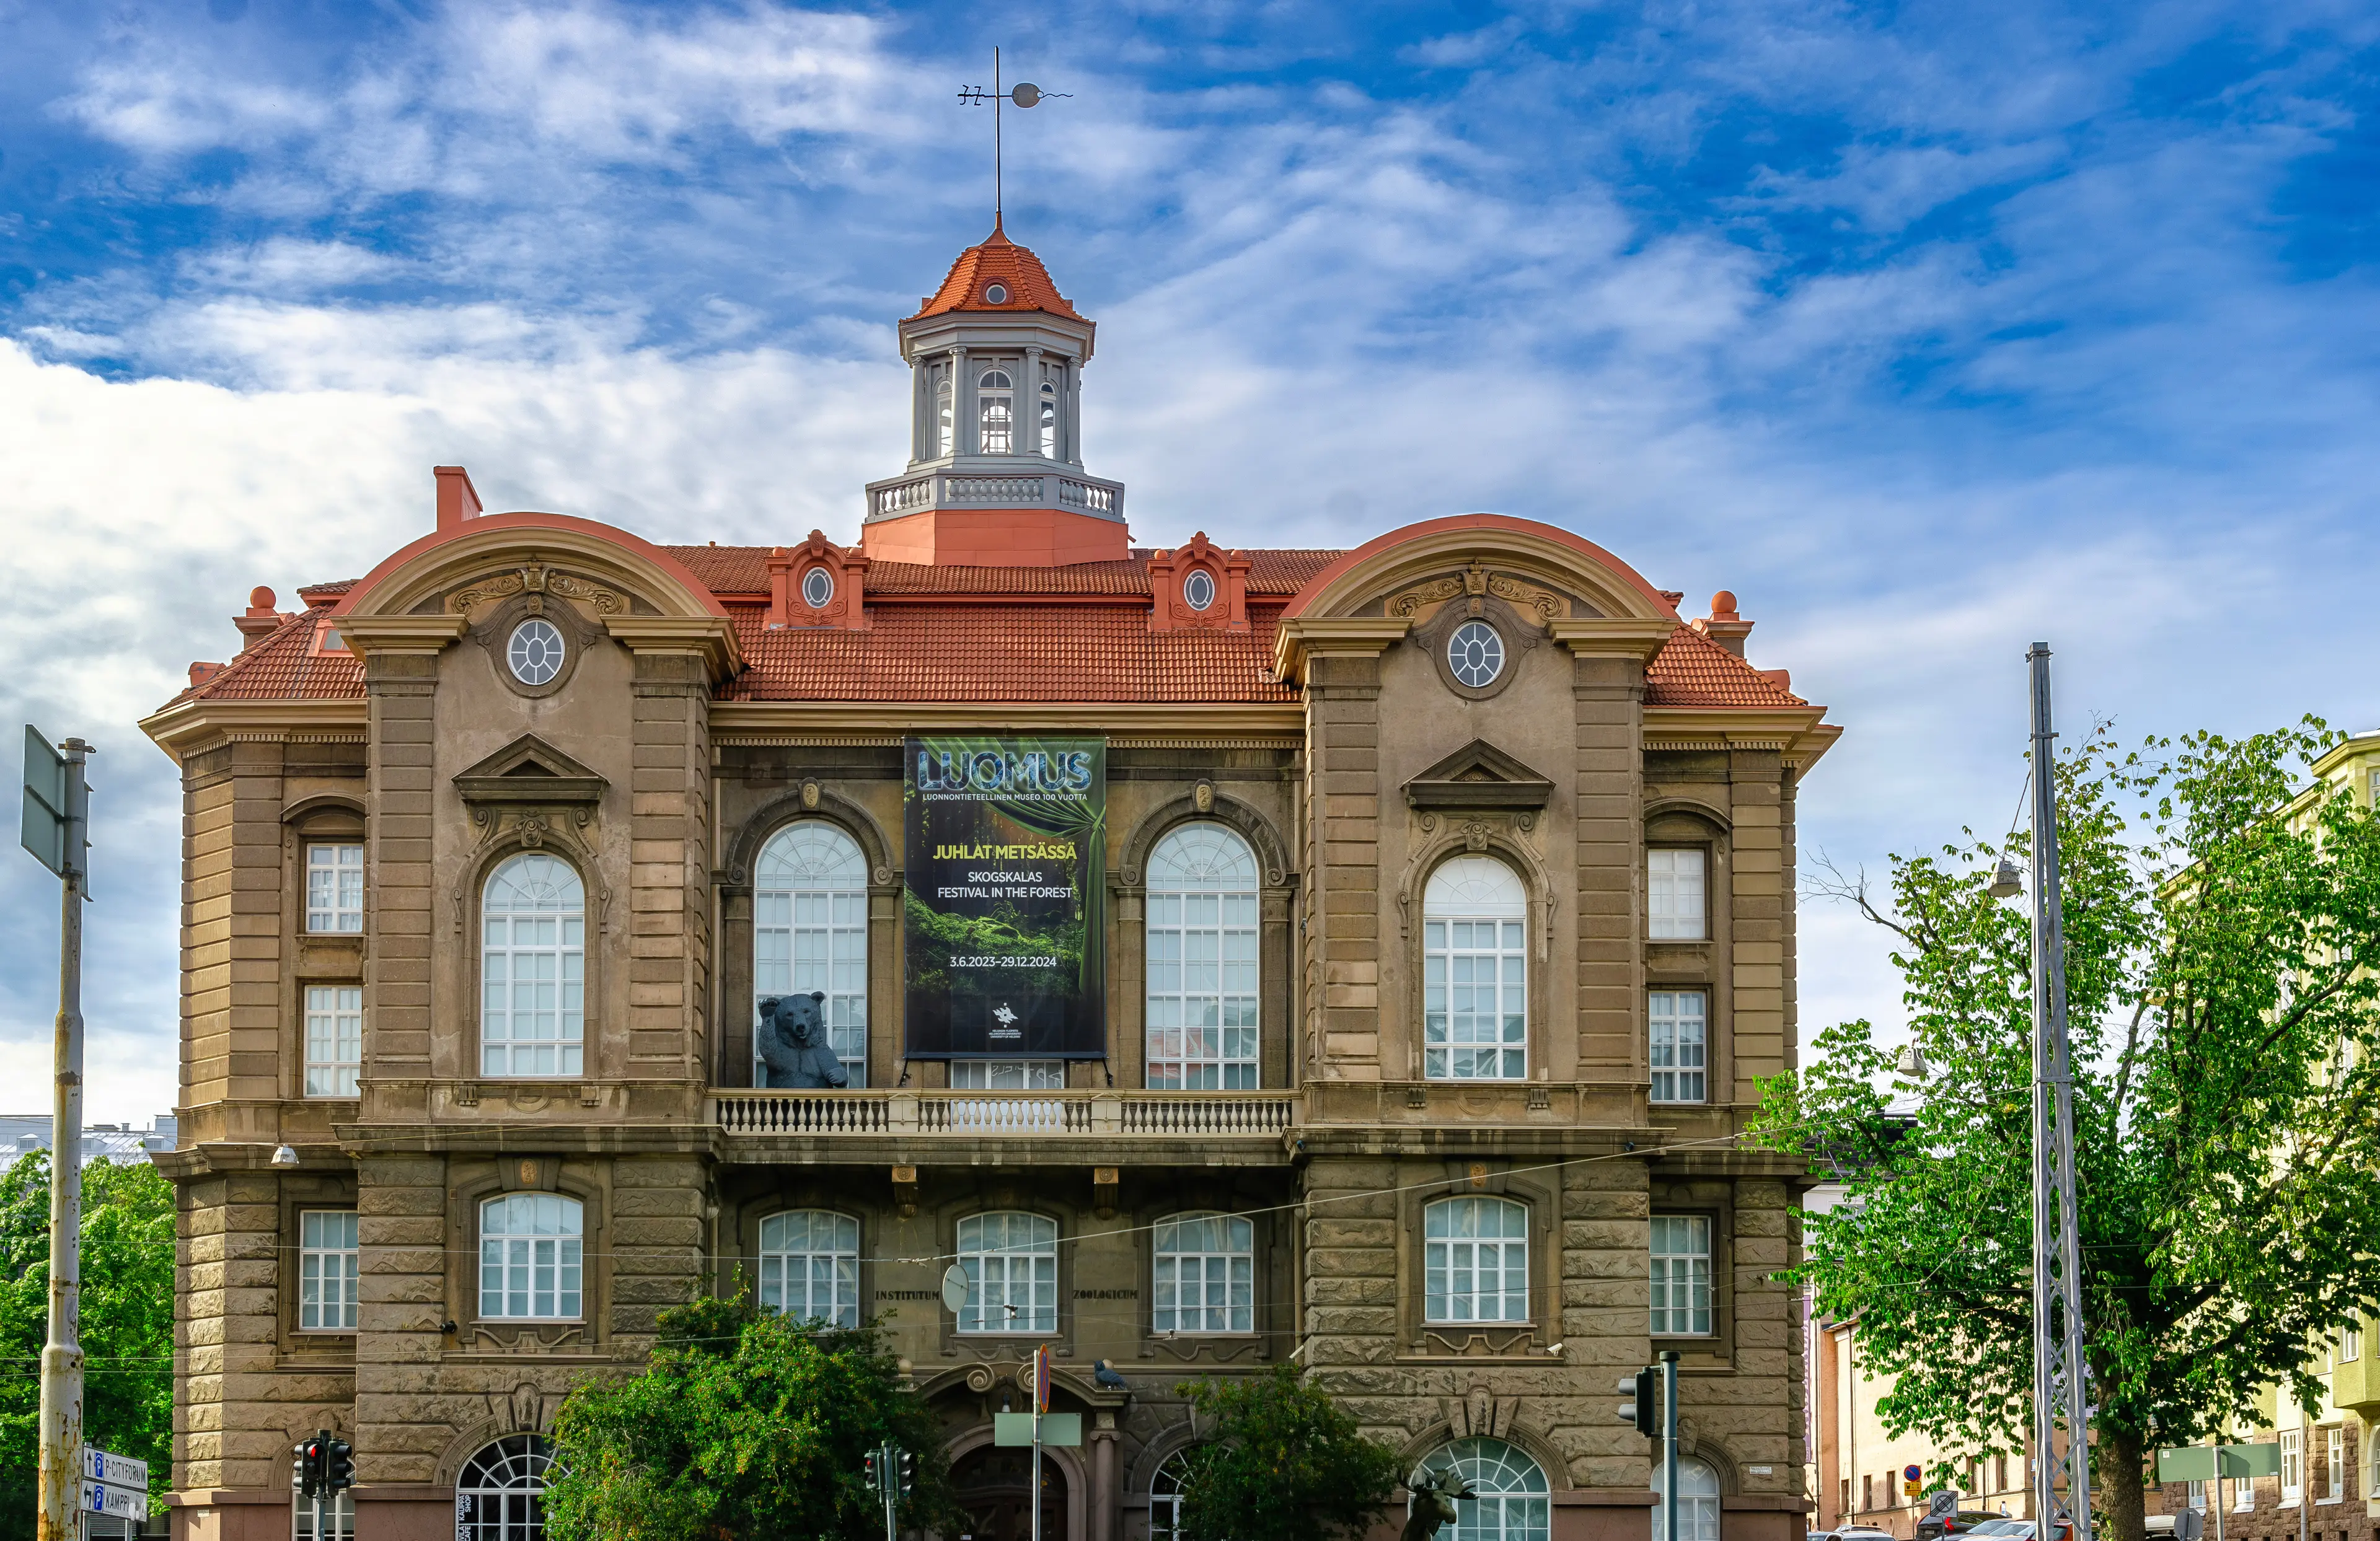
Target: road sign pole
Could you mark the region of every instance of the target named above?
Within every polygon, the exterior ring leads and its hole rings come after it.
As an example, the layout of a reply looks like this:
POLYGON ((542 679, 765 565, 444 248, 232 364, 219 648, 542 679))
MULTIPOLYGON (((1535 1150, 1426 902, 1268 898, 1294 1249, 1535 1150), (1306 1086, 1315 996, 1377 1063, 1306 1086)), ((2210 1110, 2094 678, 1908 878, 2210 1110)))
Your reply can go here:
POLYGON ((1679 1541, 1678 1503, 1678 1450, 1679 1433, 1678 1380, 1679 1351, 1666 1350, 1659 1354, 1663 1376, 1664 1417, 1665 1421, 1663 1523, 1666 1541, 1679 1541))
MULTIPOLYGON (((79 1343, 79 1244, 80 1193, 79 1132, 82 1120, 83 1019, 80 1008, 81 912, 87 888, 86 839, 89 804, 84 765, 91 747, 78 737, 63 741, 63 798, 60 1000, 55 1028, 48 1324, 41 1364, 37 1541, 74 1541, 79 1534, 80 1448, 82 1444, 83 1364, 79 1343)), ((31 761, 34 744, 28 742, 26 774, 30 796, 37 768, 31 761)))

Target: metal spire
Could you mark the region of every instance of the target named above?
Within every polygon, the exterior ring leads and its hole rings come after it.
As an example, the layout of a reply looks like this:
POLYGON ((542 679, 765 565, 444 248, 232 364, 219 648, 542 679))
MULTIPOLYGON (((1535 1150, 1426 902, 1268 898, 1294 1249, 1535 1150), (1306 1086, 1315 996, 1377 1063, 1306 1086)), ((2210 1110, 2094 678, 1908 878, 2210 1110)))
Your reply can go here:
POLYGON ((1001 228, 1004 220, 1004 157, 1001 110, 1003 102, 1012 103, 1022 109, 1029 109, 1046 98, 1067 97, 1072 93, 1045 92, 1030 82, 1022 82, 1005 92, 1002 88, 1002 65, 1000 48, 994 47, 994 87, 989 91, 974 86, 964 86, 958 93, 959 99, 970 105, 993 104, 995 112, 995 228, 1001 228))
POLYGON ((2057 1541, 2055 1520, 2071 1520, 2071 1541, 2092 1541, 2087 1369, 2082 1342, 2071 1076, 2069 1048, 2049 661, 2047 644, 2037 641, 2029 652, 2032 707, 2034 890, 2033 977, 2034 1038, 2033 1091, 2034 1354, 2033 1499, 2039 1541, 2057 1541), (2061 1422, 2066 1435, 2062 1450, 2055 1438, 2061 1422))

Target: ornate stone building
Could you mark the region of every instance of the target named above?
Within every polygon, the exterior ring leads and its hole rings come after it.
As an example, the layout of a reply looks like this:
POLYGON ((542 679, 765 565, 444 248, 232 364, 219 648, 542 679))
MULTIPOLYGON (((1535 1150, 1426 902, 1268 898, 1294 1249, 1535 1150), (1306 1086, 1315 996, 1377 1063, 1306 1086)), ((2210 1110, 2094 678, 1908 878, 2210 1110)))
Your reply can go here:
POLYGON ((483 512, 462 468, 436 471, 436 527, 357 579, 252 598, 232 662, 192 665, 190 686, 145 724, 185 777, 180 1148, 159 1158, 181 1195, 175 1500, 178 1535, 237 1541, 311 1532, 288 1501, 292 1439, 327 1425, 356 1444, 355 1535, 528 1541, 554 1407, 577 1377, 637 1365, 662 1306, 742 1280, 787 1311, 887 1321, 918 1389, 940 1412, 978 1537, 1023 1534, 1026 1478, 991 1429, 1036 1342, 1057 1345, 1059 1408, 1083 1414, 1084 1446, 1053 1452, 1043 1500, 1053 1537, 1124 1541, 1170 1535, 1176 1455, 1193 1437, 1176 1385, 1297 1360, 1414 1462, 1458 1463, 1479 1486, 1463 1537, 1643 1537, 1653 1496, 1645 1442, 1613 1417, 1613 1380, 1667 1347, 1682 1353, 1689 1537, 1786 1541, 1804 1511, 1801 1345, 1792 1294, 1767 1278, 1794 1253, 1794 1169, 1736 1142, 1761 1078, 1794 1062, 1794 793, 1836 733, 1777 671, 1752 668, 1730 596, 1695 621, 1613 553, 1561 528, 1485 514, 1427 520, 1342 551, 1131 547, 1121 486, 1084 471, 1076 409, 1094 336, 1034 257, 995 230, 900 329, 915 378, 909 467, 871 486, 857 545, 667 546, 575 516, 483 512), (1067 735, 1104 744, 1105 861, 1082 892, 1103 960, 1093 1058, 935 1058, 905 1052, 905 739, 948 734, 1067 735), (812 994, 847 1086, 756 1086, 756 1001, 812 994), (968 1283, 956 1312, 939 1292, 953 1260, 968 1283))

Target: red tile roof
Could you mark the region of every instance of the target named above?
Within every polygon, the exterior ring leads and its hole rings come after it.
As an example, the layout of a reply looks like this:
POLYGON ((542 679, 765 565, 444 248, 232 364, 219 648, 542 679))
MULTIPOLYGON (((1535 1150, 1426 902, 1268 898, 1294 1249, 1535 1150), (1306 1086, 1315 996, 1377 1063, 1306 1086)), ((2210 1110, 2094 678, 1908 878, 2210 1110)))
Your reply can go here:
POLYGON ((998 222, 987 240, 960 253, 937 294, 921 300, 921 308, 910 321, 953 311, 982 312, 1046 311, 1076 320, 1083 319, 1062 296, 1038 258, 1030 249, 1009 241, 998 222), (985 298, 987 286, 995 280, 1004 283, 1009 297, 999 304, 985 298))
MULTIPOLYGON (((1050 568, 942 568, 880 562, 868 569, 871 630, 764 629, 765 605, 728 603, 747 667, 718 691, 727 700, 1287 703, 1298 693, 1270 674, 1280 603, 1251 605, 1249 633, 1151 632, 1148 626, 1148 550, 1128 561, 1050 568)), ((180 699, 353 699, 363 695, 363 666, 349 653, 315 651, 317 625, 353 580, 302 588, 313 607, 276 628, 180 699)), ((1701 633, 1682 625, 1647 668, 1646 704, 1652 708, 1802 708, 1808 703, 1701 633)), ((742 596, 764 591, 766 547, 664 547, 719 595, 742 596)), ((1251 594, 1280 598, 1293 593, 1340 554, 1330 551, 1252 551, 1251 594)))

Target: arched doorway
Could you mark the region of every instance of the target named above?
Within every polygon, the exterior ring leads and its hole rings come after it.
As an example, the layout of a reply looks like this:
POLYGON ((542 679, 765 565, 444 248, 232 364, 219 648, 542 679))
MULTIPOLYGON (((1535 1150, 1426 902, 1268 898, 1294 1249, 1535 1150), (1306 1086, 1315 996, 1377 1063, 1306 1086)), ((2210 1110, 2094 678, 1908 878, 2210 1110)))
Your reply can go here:
MULTIPOLYGON (((985 1446, 961 1455, 952 1465, 952 1482, 956 1503, 968 1517, 967 1525, 959 1532, 960 1541, 1029 1541, 1032 1532, 1028 1501, 1032 1451, 1023 1448, 985 1446)), ((1067 1479, 1058 1462, 1044 1457, 1041 1474, 1042 1535, 1045 1541, 1062 1541, 1067 1535, 1067 1479)))

